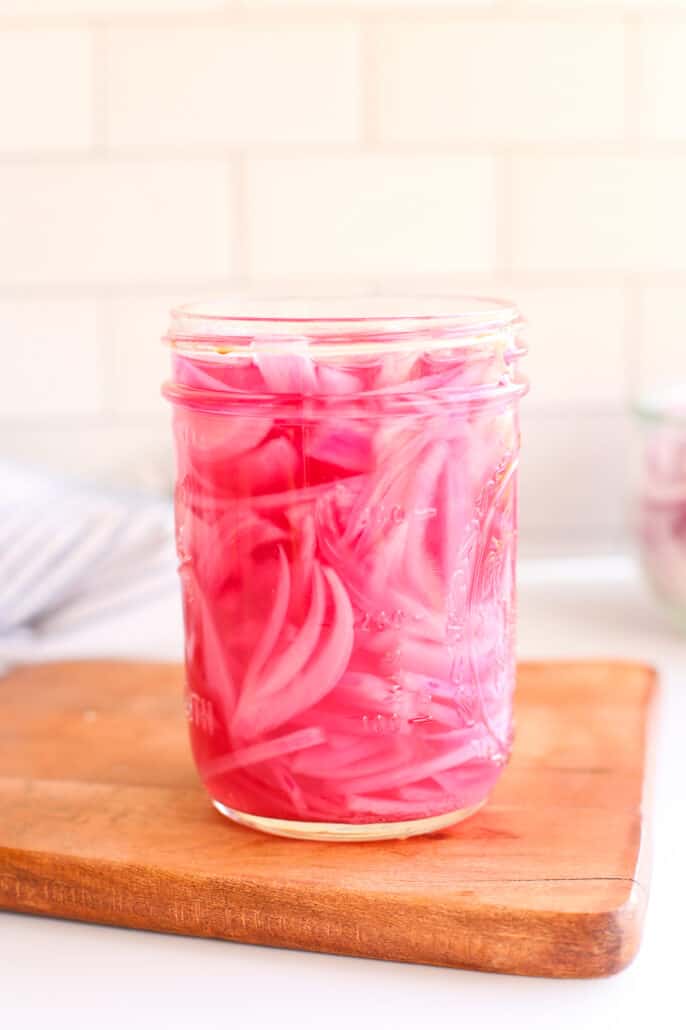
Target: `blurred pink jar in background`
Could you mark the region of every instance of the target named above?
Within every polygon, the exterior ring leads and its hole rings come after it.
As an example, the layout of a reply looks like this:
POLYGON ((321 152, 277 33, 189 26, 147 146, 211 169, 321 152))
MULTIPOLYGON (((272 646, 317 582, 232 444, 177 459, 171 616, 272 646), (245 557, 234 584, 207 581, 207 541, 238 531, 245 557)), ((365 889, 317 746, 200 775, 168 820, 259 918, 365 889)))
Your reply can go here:
POLYGON ((641 560, 647 578, 680 627, 686 631, 686 385, 647 397, 638 406, 641 429, 641 440, 638 491, 638 535, 641 560))
POLYGON ((515 667, 515 564, 517 516, 518 402, 527 387, 516 368, 523 351, 519 313, 509 304, 471 298, 377 299, 362 301, 227 303, 176 309, 168 333, 173 372, 164 392, 173 404, 177 462, 176 517, 186 636, 187 710, 198 771, 217 809, 234 820, 280 835, 321 839, 370 839, 408 836, 457 822, 483 804, 509 758, 515 667))

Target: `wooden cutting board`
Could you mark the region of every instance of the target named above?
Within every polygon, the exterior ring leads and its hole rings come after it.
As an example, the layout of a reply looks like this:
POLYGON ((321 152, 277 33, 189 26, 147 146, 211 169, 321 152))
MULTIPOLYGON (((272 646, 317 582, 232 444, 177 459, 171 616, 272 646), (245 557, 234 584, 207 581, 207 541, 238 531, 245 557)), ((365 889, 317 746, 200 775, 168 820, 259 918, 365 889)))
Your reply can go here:
POLYGON ((649 668, 626 663, 526 664, 520 667, 516 703, 517 739, 512 761, 486 808, 456 828, 404 841, 372 843, 310 843, 272 838, 233 824, 214 811, 195 778, 182 711, 182 670, 174 665, 83 662, 20 669, 0 682, 0 907, 101 923, 334 953, 530 975, 584 977, 610 974, 626 966, 638 949, 647 894, 645 783, 656 676, 649 668))

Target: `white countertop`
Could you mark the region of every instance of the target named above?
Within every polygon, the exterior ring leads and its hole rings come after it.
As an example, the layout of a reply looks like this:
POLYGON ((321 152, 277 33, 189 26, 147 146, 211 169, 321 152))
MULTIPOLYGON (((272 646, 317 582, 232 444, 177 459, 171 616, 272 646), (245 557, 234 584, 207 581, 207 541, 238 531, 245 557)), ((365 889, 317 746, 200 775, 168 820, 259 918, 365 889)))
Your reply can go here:
MULTIPOLYGON (((686 746, 686 639, 678 637, 656 609, 628 559, 578 559, 523 561, 520 570, 519 650, 521 658, 578 656, 634 658, 656 664, 662 675, 662 696, 655 807, 655 841, 652 890, 642 948, 632 967, 611 979, 592 981, 549 981, 361 960, 85 925, 0 912, 0 1025, 12 1030, 48 1025, 50 1029, 183 1027, 214 1028, 272 1027, 379 1028, 544 1028, 587 1030, 676 1025, 683 1007, 678 979, 682 974, 681 934, 686 908, 681 872, 686 854, 686 746)), ((62 655, 138 654, 145 657, 178 657, 180 629, 176 598, 151 609, 146 623, 121 616, 95 635, 62 640, 62 655)))

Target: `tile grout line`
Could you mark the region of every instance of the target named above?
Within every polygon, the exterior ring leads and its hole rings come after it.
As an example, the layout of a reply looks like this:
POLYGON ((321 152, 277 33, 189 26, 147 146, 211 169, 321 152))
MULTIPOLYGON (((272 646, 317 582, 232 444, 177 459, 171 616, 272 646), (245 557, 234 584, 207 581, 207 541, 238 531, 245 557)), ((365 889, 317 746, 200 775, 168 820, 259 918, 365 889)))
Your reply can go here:
POLYGON ((97 364, 100 395, 99 414, 105 417, 114 417, 115 413, 114 392, 115 367, 114 361, 111 302, 102 297, 95 297, 96 324, 97 364))
MULTIPOLYGON (((230 276, 244 282, 249 278, 251 265, 249 224, 247 202, 247 180, 248 172, 246 154, 239 154, 233 160, 229 174, 233 181, 233 189, 229 191, 233 198, 234 212, 234 223, 233 228, 237 254, 237 276, 230 276)), ((229 246, 231 242, 231 233, 232 227, 230 223, 226 228, 229 246)))
POLYGON ((358 88, 358 104, 359 132, 358 149, 360 153, 375 149, 379 142, 379 72, 377 56, 379 43, 377 26, 358 22, 357 29, 359 40, 359 65, 357 78, 358 88))
MULTIPOLYGON (((35 148, 24 150, 0 150, 0 160, 4 166, 35 166, 78 162, 95 164, 101 160, 104 152, 112 165, 130 162, 187 162, 230 161, 247 155, 265 160, 298 160, 309 157, 351 158, 365 154, 359 142, 304 142, 300 144, 200 144, 108 145, 106 138, 108 132, 106 106, 99 102, 97 116, 93 119, 98 141, 97 149, 71 148, 35 148)), ((460 142, 416 141, 401 143, 388 141, 380 142, 376 137, 373 142, 375 152, 392 159, 415 158, 432 159, 494 156, 525 157, 539 160, 580 157, 591 159, 622 157, 631 160, 645 158, 658 160, 686 158, 686 140, 650 140, 648 149, 644 140, 544 142, 538 141, 504 144, 498 140, 473 140, 460 142)))
MULTIPOLYGON (((640 15, 635 12, 624 11, 624 139, 628 148, 637 150, 641 156, 644 152, 642 145, 642 116, 641 107, 643 83, 642 54, 642 31, 644 23, 640 15)), ((624 319, 623 336, 624 364, 624 380, 623 387, 627 405, 635 397, 639 386, 640 371, 641 321, 641 290, 636 274, 627 273, 624 277, 623 292, 624 319)))
POLYGON ((49 429, 68 432, 77 430, 85 426, 97 429, 107 429, 123 426, 124 428, 137 429, 155 428, 166 424, 166 415, 163 411, 158 413, 143 412, 123 413, 112 410, 93 412, 95 413, 61 414, 57 413, 14 416, 3 415, 0 419, 0 426, 5 432, 8 426, 19 427, 29 426, 41 430, 49 429))
POLYGON ((627 16, 648 17, 653 24, 686 24, 686 11, 671 0, 656 0, 646 12, 627 11, 616 5, 600 2, 594 7, 578 7, 571 2, 566 6, 547 8, 534 3, 523 4, 517 0, 493 0, 487 8, 479 4, 452 7, 441 3, 418 0, 411 6, 401 4, 367 8, 363 2, 352 6, 343 0, 322 7, 314 0, 295 0, 287 7, 281 5, 253 7, 239 0, 224 0, 223 5, 213 10, 179 10, 117 11, 113 5, 111 10, 99 14, 75 13, 43 13, 26 14, 0 11, 0 29, 43 30, 115 26, 128 29, 185 28, 196 26, 210 28, 240 25, 259 27, 281 25, 340 25, 353 19, 360 24, 406 23, 419 24, 429 22, 443 24, 511 22, 525 25, 538 24, 618 24, 627 16))
POLYGON ((641 105, 643 82, 642 55, 642 37, 643 21, 640 15, 633 12, 626 12, 624 18, 624 57, 625 61, 624 76, 624 143, 629 150, 636 149, 641 155, 642 129, 641 105))
POLYGON ((626 386, 627 400, 630 402, 635 400, 641 390, 641 376, 640 372, 641 354, 644 344, 644 327, 643 294, 640 284, 634 276, 627 276, 625 288, 625 323, 624 334, 626 354, 626 386))
MULTIPOLYGON (((108 28, 101 23, 90 23, 93 44, 92 49, 93 66, 92 70, 93 110, 93 119, 92 124, 93 140, 92 155, 102 156, 106 152, 109 133, 108 86, 109 57, 108 28)), ((74 159, 78 159, 78 155, 74 155, 74 159)))
MULTIPOLYGON (((20 301, 38 296, 42 299, 120 299, 153 297, 180 289, 210 291, 231 286, 238 288, 245 277, 242 273, 223 277, 202 278, 194 281, 190 277, 142 282, 119 280, 103 282, 42 280, 0 284, 0 302, 20 301)), ((482 287, 496 285, 499 274, 506 274, 511 284, 522 288, 551 289, 561 288, 582 289, 625 287, 628 280, 638 288, 661 286, 683 289, 686 285, 686 269, 661 270, 639 269, 627 273, 620 270, 598 270, 562 269, 558 271, 490 268, 485 270, 463 270, 458 273, 467 283, 482 287)), ((429 288, 443 288, 454 279, 456 273, 449 271, 426 276, 385 274, 381 272, 375 276, 359 277, 353 272, 312 278, 313 286, 320 285, 325 288, 336 281, 359 282, 360 278, 380 280, 405 289, 414 282, 429 288)), ((287 286, 297 283, 299 277, 285 274, 265 277, 274 286, 287 286)))
MULTIPOLYGON (((154 29, 158 27, 185 29, 193 25, 210 28, 231 25, 273 26, 277 23, 281 25, 336 25, 350 20, 351 16, 363 23, 404 22, 408 24, 431 22, 443 24, 509 22, 523 24, 581 24, 594 25, 620 22, 623 16, 621 8, 601 3, 596 7, 577 8, 571 4, 566 7, 548 9, 535 5, 522 5, 513 0, 496 0, 488 8, 478 4, 454 7, 418 0, 413 6, 395 5, 379 8, 360 5, 352 7, 344 1, 322 7, 313 0, 309 3, 294 2, 287 7, 266 4, 262 7, 252 7, 239 3, 230 3, 215 10, 133 11, 118 12, 113 6, 110 11, 92 15, 82 13, 32 14, 0 12, 0 27, 39 30, 111 25, 126 28, 154 29)), ((686 11, 665 2, 650 9, 651 21, 669 24, 683 24, 686 19, 686 11)))
POLYGON ((513 207, 513 157, 508 151, 494 156, 495 168, 495 243, 496 275, 508 280, 512 279, 513 267, 514 245, 513 232, 514 228, 513 207))

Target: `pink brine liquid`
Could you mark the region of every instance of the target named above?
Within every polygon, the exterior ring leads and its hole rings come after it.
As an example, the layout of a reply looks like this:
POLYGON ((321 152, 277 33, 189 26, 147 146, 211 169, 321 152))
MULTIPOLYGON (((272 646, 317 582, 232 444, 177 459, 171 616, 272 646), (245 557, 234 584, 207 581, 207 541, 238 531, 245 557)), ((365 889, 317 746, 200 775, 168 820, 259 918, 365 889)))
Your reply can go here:
POLYGON ((510 752, 514 654, 517 428, 517 400, 523 389, 515 374, 517 347, 411 347, 361 352, 269 342, 209 353, 173 350, 173 379, 166 391, 173 401, 178 473, 176 496, 177 540, 186 632, 187 712, 195 761, 210 796, 227 815, 280 833, 306 823, 338 828, 409 824, 449 814, 455 821, 485 801, 510 752))

